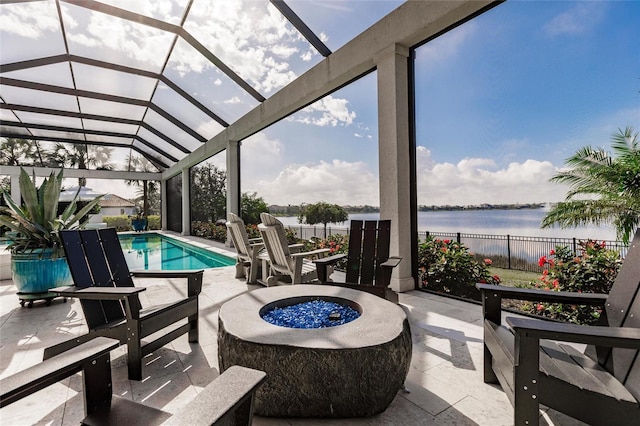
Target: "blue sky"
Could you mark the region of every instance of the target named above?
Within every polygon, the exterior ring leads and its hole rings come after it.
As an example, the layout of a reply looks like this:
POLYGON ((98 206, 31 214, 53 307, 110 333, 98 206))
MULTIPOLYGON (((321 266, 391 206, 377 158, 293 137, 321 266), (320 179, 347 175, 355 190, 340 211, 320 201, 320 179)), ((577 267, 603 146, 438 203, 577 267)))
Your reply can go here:
MULTIPOLYGON (((562 167, 566 158, 584 145, 608 146, 612 132, 630 125, 640 131, 640 1, 508 1, 416 50, 416 98, 418 203, 426 205, 549 202, 563 200, 566 188, 547 182, 562 167)), ((377 77, 375 71, 242 142, 242 192, 256 192, 270 204, 295 204, 323 201, 354 205, 379 205, 378 170, 377 77)), ((268 97, 322 59, 267 0, 195 0, 184 26, 256 89, 268 97)), ((102 31, 115 25, 114 18, 66 3, 61 5, 72 53, 116 61, 153 70, 170 49, 172 37, 128 21, 121 31, 102 31)), ((333 52, 402 3, 396 0, 286 0, 288 4, 333 52)), ((181 40, 172 54, 165 73, 195 97, 232 121, 256 106, 257 102, 214 69, 211 62, 181 40)), ((41 7, 56 12, 53 1, 3 5, 4 14, 0 15, 4 59, 11 62, 64 51, 64 43, 51 35, 58 34, 57 12, 50 16, 39 12, 41 7)), ((101 0, 170 22, 179 22, 188 3, 184 0, 101 0)), ((163 89, 153 100, 210 138, 223 128, 202 114, 192 114, 163 89)), ((154 88, 141 85, 141 77, 110 75, 76 83, 82 88, 96 91, 95 85, 117 83, 116 93, 154 88)), ((135 191, 122 182, 88 182, 96 190, 133 198, 135 191)), ((3 96, 15 100, 26 91, 3 86, 3 96)), ((38 76, 45 81, 61 75, 52 68, 38 76)), ((225 153, 209 160, 224 168, 225 153)), ((70 96, 70 109, 78 108, 77 101, 70 96)), ((84 112, 92 112, 92 105, 82 105, 84 112)), ((79 76, 84 66, 73 65, 79 76)))
MULTIPOLYGON (((566 188, 548 182, 549 178, 562 167, 566 158, 585 145, 609 147, 610 135, 618 128, 633 126, 640 131, 640 1, 593 1, 585 2, 515 1, 511 0, 416 50, 416 100, 418 159, 418 203, 427 205, 497 203, 517 203, 559 201, 564 198, 566 188)), ((378 179, 376 74, 372 73, 326 98, 307 111, 302 111, 254 136, 243 144, 243 191, 256 191, 270 204, 293 204, 323 200, 343 204, 378 204, 378 179)), ((292 6, 302 17, 301 7, 314 2, 293 2, 292 6)), ((326 42, 331 47, 331 35, 340 29, 333 27, 326 42)), ((372 2, 372 7, 383 6, 385 2, 372 2)))

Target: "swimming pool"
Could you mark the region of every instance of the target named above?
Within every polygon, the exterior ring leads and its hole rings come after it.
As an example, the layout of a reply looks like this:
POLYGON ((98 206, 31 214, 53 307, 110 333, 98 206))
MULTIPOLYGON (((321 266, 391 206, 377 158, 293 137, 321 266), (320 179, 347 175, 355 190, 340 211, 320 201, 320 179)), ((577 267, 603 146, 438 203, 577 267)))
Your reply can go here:
POLYGON ((139 269, 152 270, 180 270, 214 268, 235 265, 235 259, 197 247, 163 235, 154 233, 146 234, 122 234, 118 236, 128 265, 131 270, 139 269))

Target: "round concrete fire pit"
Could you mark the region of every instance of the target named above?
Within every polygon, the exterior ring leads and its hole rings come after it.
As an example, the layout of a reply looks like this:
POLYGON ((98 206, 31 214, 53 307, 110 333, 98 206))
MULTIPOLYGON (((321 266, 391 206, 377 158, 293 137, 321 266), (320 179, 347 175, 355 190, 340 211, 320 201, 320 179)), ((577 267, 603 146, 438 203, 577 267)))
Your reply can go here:
POLYGON ((265 371, 268 378, 256 393, 255 410, 256 415, 279 417, 362 417, 377 414, 386 409, 403 385, 410 365, 412 345, 409 324, 404 311, 395 304, 368 293, 329 285, 295 285, 265 288, 246 293, 224 304, 219 313, 218 351, 221 372, 233 365, 239 365, 265 371), (288 306, 317 299, 331 301, 350 306, 362 314, 359 318, 346 324, 321 329, 300 329, 277 326, 264 321, 261 314, 274 307, 288 306))

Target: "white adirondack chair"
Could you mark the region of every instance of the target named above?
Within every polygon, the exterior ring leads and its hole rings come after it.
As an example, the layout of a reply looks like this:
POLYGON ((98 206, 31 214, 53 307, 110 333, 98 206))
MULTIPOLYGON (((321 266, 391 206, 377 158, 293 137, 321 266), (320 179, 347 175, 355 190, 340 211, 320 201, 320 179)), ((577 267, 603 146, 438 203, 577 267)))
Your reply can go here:
POLYGON ((297 284, 311 282, 317 279, 317 273, 316 266, 310 258, 323 258, 329 251, 329 249, 319 249, 308 252, 292 252, 288 244, 283 224, 272 215, 265 213, 261 213, 261 219, 262 223, 257 226, 261 234, 269 256, 270 266, 270 271, 267 280, 267 286, 277 285, 280 282, 284 283, 297 284))
POLYGON ((260 261, 258 257, 264 248, 264 244, 261 238, 257 238, 249 239, 247 234, 245 225, 242 219, 237 215, 233 213, 228 213, 228 221, 225 223, 229 231, 233 244, 237 251, 236 278, 242 278, 246 276, 247 283, 252 284, 256 283, 260 266, 260 261))

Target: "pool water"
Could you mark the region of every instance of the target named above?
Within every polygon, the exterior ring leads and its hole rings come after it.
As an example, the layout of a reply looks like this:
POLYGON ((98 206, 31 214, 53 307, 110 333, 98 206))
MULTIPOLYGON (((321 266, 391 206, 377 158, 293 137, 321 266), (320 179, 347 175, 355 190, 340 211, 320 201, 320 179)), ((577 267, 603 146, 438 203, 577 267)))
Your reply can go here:
POLYGON ((213 268, 234 265, 235 259, 194 246, 160 234, 150 233, 134 235, 118 235, 128 265, 131 270, 141 269, 148 270, 181 270, 213 268))

